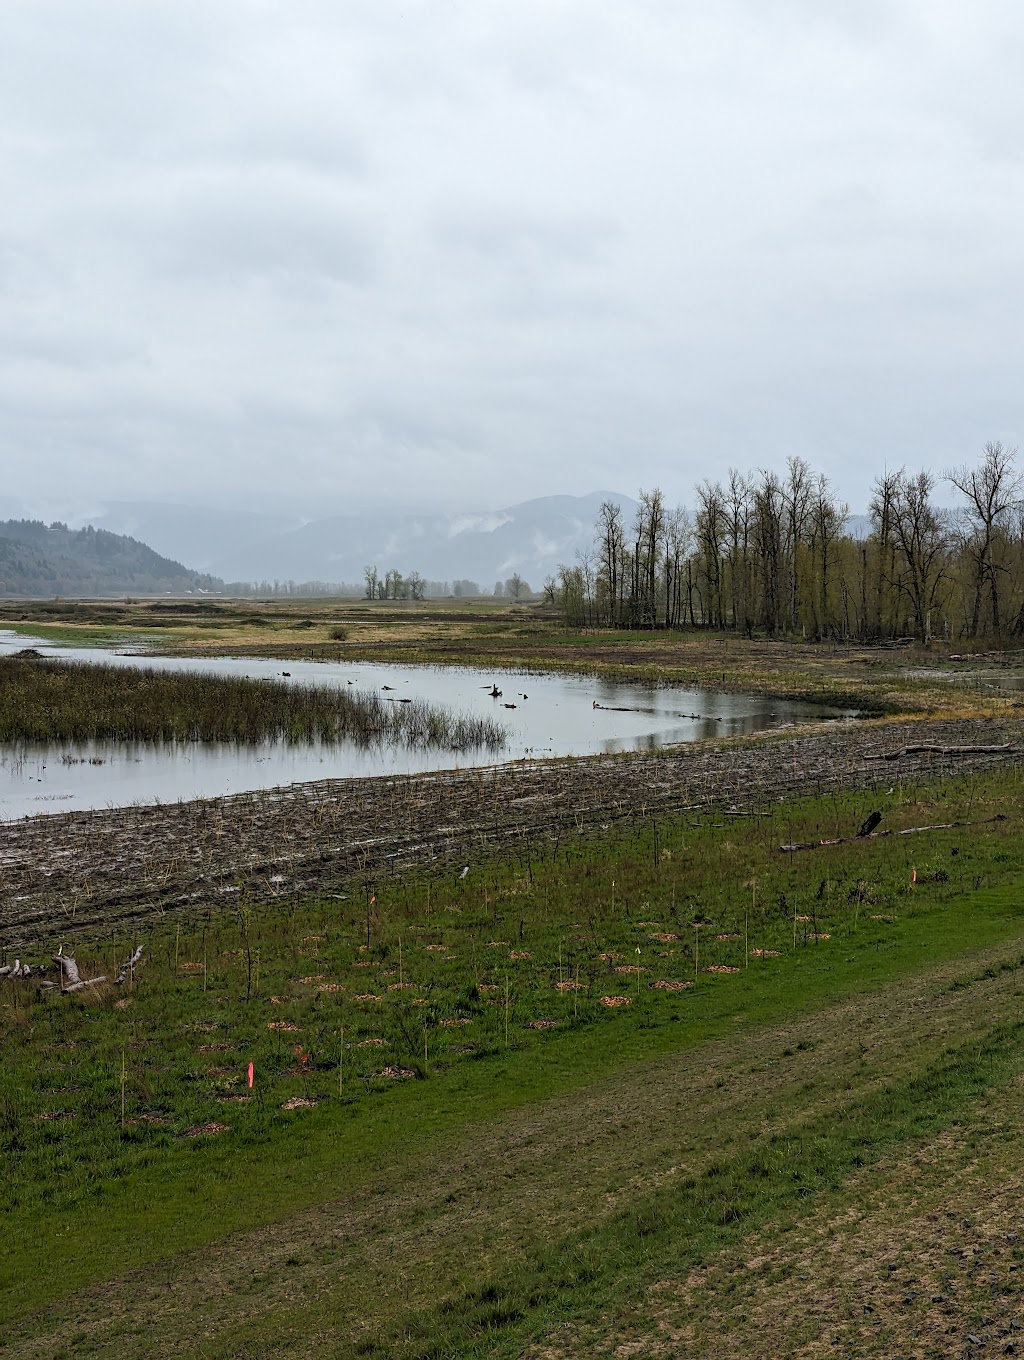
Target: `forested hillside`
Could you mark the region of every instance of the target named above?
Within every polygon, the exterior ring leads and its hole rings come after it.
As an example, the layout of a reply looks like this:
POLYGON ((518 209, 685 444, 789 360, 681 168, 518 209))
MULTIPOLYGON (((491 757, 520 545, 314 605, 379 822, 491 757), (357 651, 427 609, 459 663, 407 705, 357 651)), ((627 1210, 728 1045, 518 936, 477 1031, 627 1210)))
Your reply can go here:
POLYGON ((937 472, 887 471, 868 489, 868 517, 853 517, 826 479, 801 458, 790 457, 785 478, 768 469, 749 474, 730 469, 725 483, 705 478, 695 489, 693 509, 668 507, 660 491, 642 492, 632 524, 611 501, 600 508, 593 549, 545 583, 546 599, 560 603, 569 622, 632 628, 729 628, 745 634, 865 641, 911 636, 1001 643, 1024 636, 1024 479, 1016 465, 1016 450, 992 441, 977 463, 937 472))
POLYGON ((215 578, 191 571, 177 562, 164 558, 136 539, 89 527, 73 531, 61 523, 47 524, 31 520, 0 521, 0 596, 40 596, 63 595, 88 596, 134 592, 146 594, 218 589, 223 584, 215 578))

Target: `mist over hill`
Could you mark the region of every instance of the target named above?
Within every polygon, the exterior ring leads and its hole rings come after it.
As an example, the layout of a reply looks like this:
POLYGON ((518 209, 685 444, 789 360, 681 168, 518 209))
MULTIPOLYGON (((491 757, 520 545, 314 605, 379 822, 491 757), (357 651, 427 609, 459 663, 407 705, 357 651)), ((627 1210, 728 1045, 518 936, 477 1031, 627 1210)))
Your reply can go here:
POLYGON ((487 592, 516 572, 537 589, 561 564, 574 562, 577 552, 591 549, 600 502, 609 498, 621 504, 629 520, 636 502, 620 493, 595 492, 580 496, 564 495, 544 497, 498 509, 458 513, 397 511, 379 507, 303 517, 295 508, 259 510, 137 502, 108 504, 92 521, 116 532, 136 534, 162 552, 173 554, 227 582, 346 582, 361 587, 365 566, 376 566, 382 573, 392 567, 440 582, 470 579, 487 592))

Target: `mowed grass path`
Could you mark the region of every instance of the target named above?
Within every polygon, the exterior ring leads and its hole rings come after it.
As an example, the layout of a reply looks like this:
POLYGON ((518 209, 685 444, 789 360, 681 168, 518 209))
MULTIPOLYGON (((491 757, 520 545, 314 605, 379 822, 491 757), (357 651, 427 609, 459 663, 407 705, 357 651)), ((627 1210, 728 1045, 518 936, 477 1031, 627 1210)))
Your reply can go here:
MULTIPOLYGON (((534 1047, 455 1067, 440 1080, 404 1084, 383 1102, 315 1111, 268 1147, 196 1146, 195 1156, 133 1170, 110 1194, 63 1215, 52 1209, 11 1216, 2 1268, 9 1355, 209 1356, 348 1355, 409 1356, 606 1355, 628 1340, 645 1353, 679 1333, 696 1272, 773 1247, 783 1229, 863 1211, 866 1181, 889 1162, 931 1157, 964 1127, 983 1127, 986 1107, 1014 1108, 1015 1081, 1024 1067, 1024 892, 1017 883, 932 904, 891 926, 872 928, 708 984, 692 995, 681 1021, 644 1019, 640 1009, 534 1047)), ((751 1355, 749 1334, 706 1298, 702 1318, 714 1355, 751 1355)), ((822 1337, 833 1319, 802 1315, 802 1329, 774 1339, 770 1354, 796 1354, 822 1337)), ((960 1355, 965 1343, 956 1318, 949 1352, 960 1355)), ((916 1354, 909 1333, 901 1353, 916 1354)))

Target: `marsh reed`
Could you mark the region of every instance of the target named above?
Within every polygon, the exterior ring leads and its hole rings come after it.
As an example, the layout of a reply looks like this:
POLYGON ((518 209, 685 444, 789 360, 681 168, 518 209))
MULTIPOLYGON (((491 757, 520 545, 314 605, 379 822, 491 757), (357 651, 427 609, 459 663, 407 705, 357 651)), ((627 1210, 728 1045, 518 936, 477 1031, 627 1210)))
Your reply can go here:
POLYGON ((93 740, 160 742, 215 742, 254 744, 276 739, 294 743, 331 742, 380 743, 459 750, 481 747, 500 749, 506 738, 505 728, 491 718, 466 716, 419 700, 392 704, 379 696, 311 684, 176 671, 15 656, 0 658, 0 743, 83 742, 93 740))

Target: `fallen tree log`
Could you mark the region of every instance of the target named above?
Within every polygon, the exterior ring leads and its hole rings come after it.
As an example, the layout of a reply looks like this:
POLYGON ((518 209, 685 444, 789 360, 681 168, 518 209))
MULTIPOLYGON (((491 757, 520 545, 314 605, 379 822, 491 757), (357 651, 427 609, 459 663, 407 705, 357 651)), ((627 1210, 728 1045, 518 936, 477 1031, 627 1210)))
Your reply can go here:
POLYGON ((63 954, 53 955, 53 960, 61 970, 62 984, 60 989, 64 992, 71 992, 106 981, 105 975, 83 980, 80 976, 76 960, 73 956, 63 954))
POLYGON ((126 979, 133 973, 134 969, 141 960, 143 952, 143 945, 139 944, 132 955, 121 967, 115 981, 115 985, 123 985, 126 979))
POLYGON ((903 836, 945 829, 954 829, 984 825, 1008 820, 1006 815, 1000 813, 988 818, 965 821, 958 821, 899 829, 890 829, 872 832, 866 835, 860 834, 800 843, 782 844, 778 848, 781 853, 790 853, 850 843, 860 840, 877 839, 893 836, 903 836))
POLYGON ((970 745, 946 746, 930 743, 923 743, 906 746, 889 752, 869 753, 862 757, 866 760, 893 760, 916 754, 935 754, 945 756, 952 756, 986 754, 1004 754, 1015 749, 1010 743, 991 745, 970 745))

